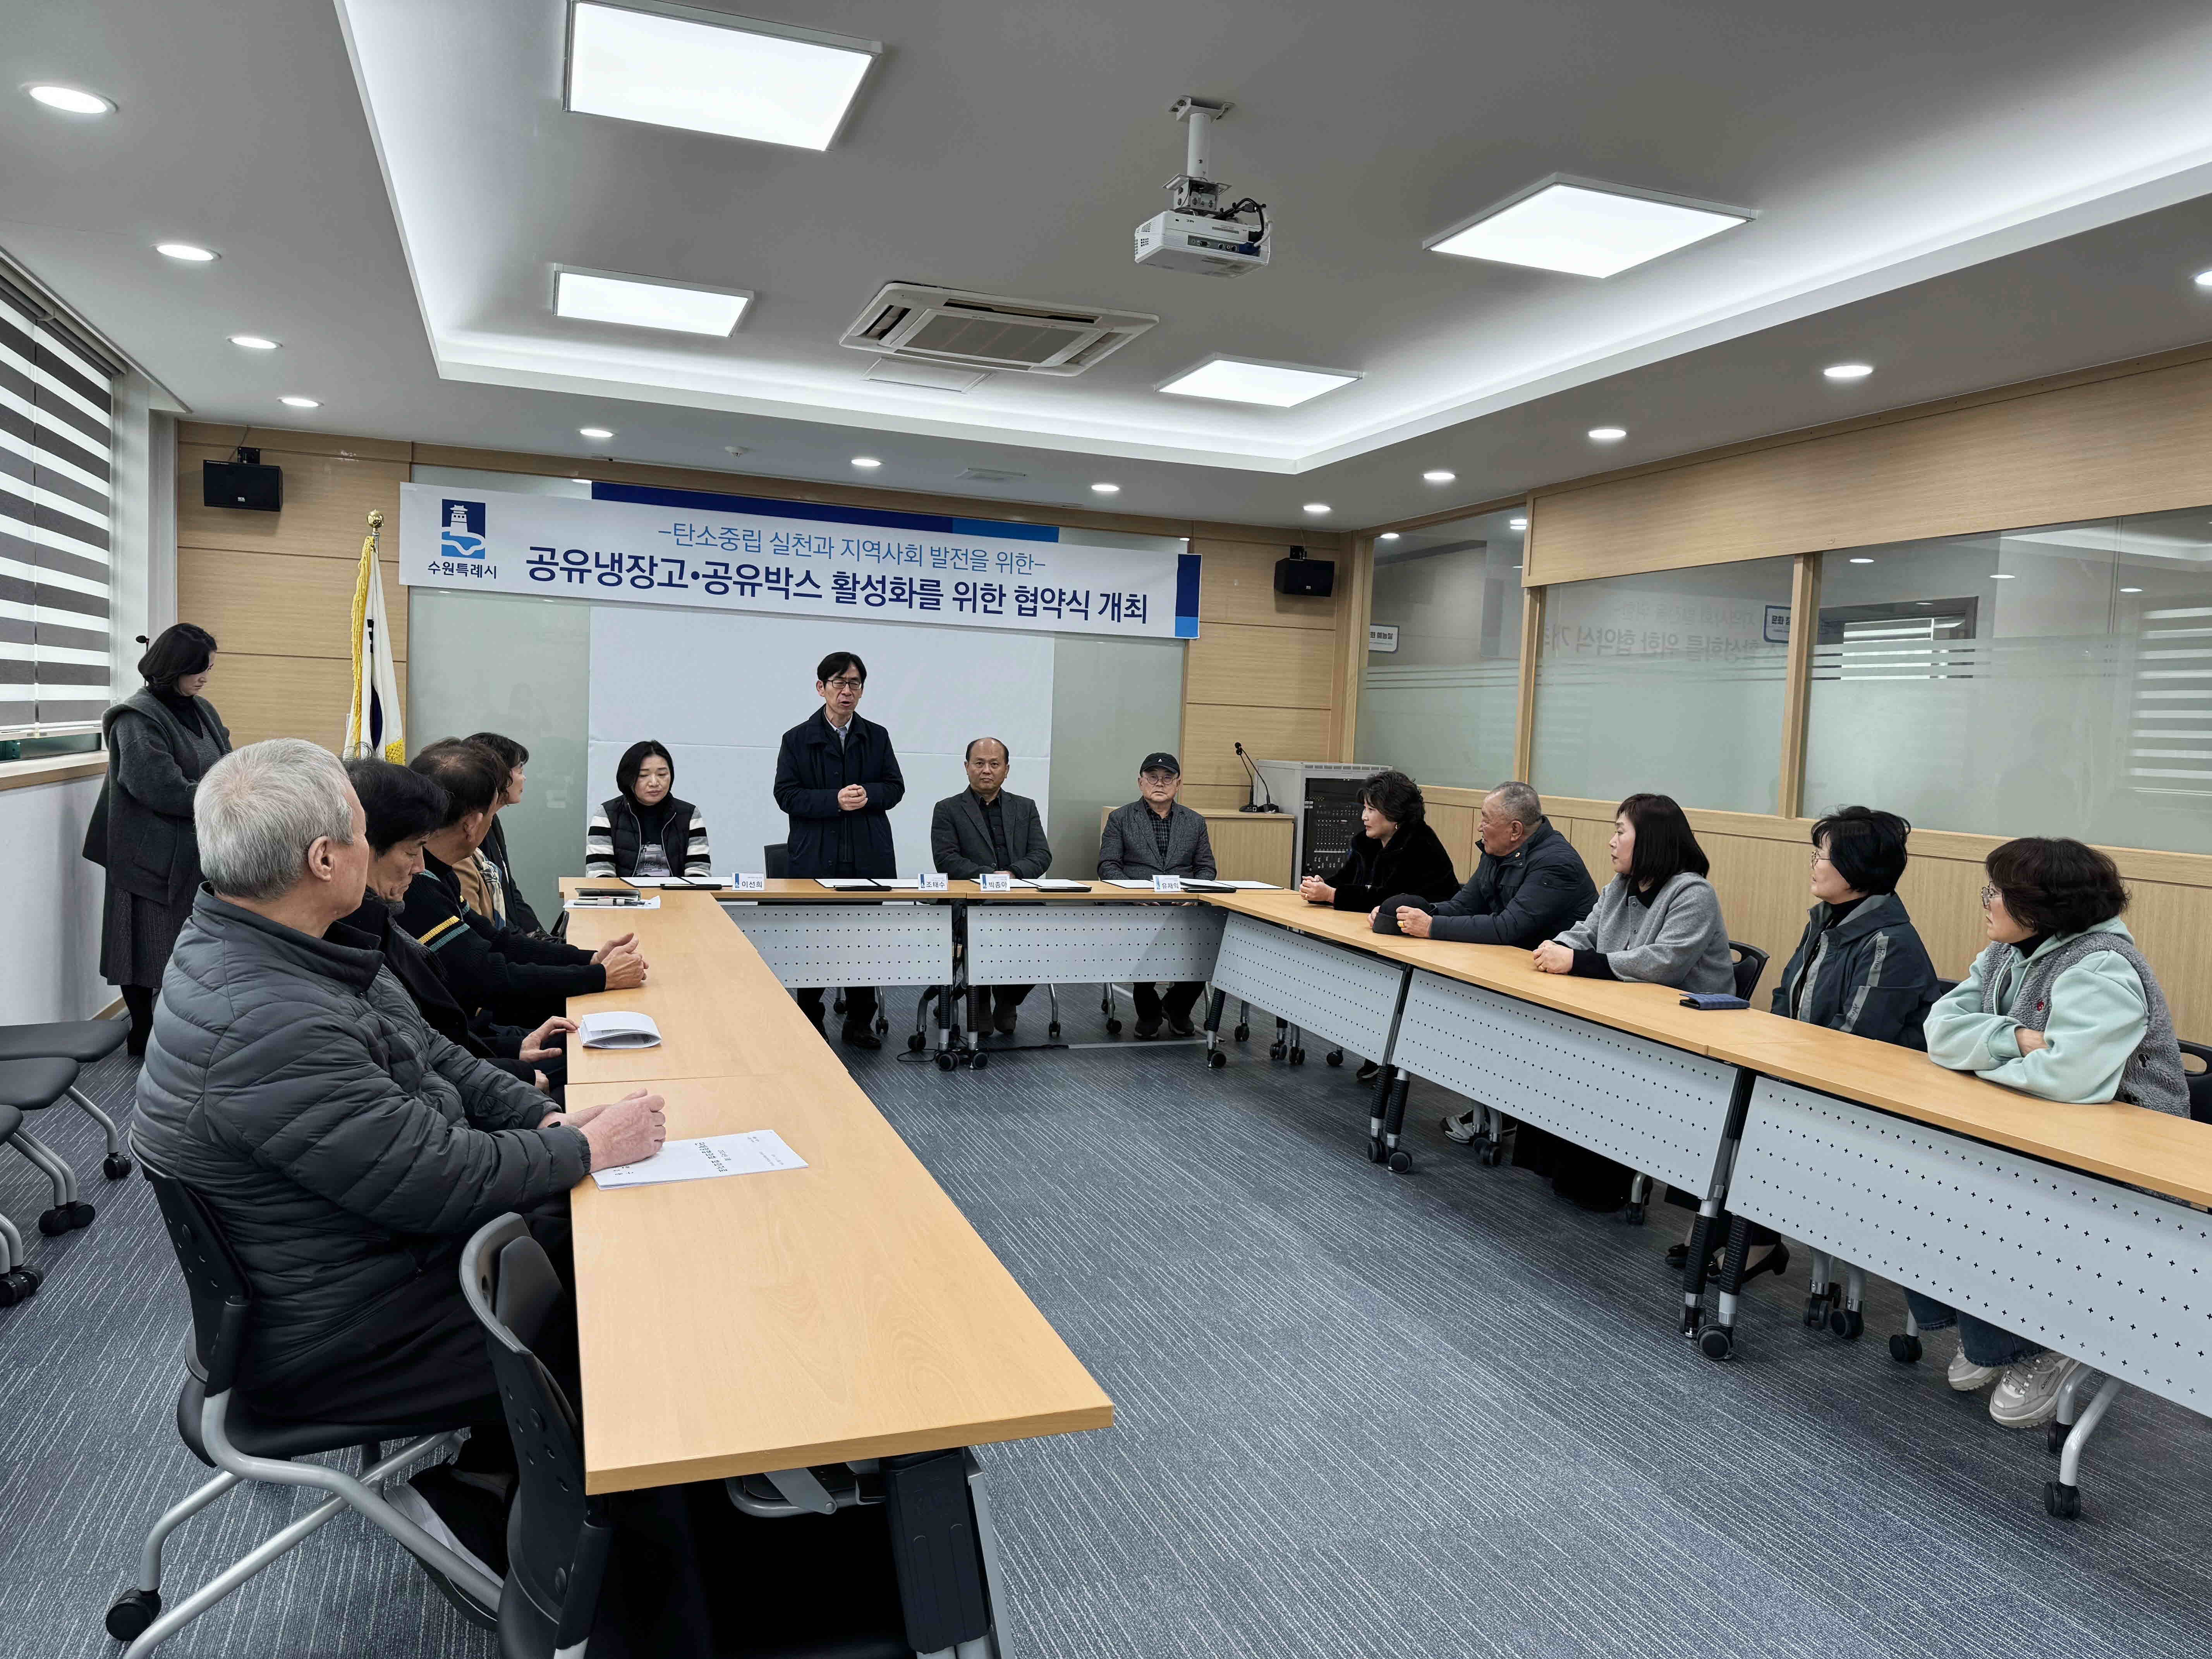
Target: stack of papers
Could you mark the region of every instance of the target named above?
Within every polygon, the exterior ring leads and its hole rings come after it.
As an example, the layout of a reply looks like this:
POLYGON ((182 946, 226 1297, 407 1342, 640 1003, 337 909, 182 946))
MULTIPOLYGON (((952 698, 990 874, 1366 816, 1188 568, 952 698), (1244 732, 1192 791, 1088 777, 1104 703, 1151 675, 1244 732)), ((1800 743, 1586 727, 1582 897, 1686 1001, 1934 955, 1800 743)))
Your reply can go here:
POLYGON ((604 1011, 588 1013, 580 1021, 579 1039, 584 1048, 618 1049, 650 1048, 659 1044, 662 1037, 652 1017, 640 1012, 623 1011, 604 1011))
POLYGON ((724 1135, 665 1142, 655 1156, 632 1164, 601 1170, 592 1176, 597 1187, 604 1190, 808 1167, 774 1130, 763 1129, 724 1135))
POLYGON ((1024 884, 1039 890, 1050 892, 1092 890, 1091 884, 1065 878, 1048 878, 1024 884))

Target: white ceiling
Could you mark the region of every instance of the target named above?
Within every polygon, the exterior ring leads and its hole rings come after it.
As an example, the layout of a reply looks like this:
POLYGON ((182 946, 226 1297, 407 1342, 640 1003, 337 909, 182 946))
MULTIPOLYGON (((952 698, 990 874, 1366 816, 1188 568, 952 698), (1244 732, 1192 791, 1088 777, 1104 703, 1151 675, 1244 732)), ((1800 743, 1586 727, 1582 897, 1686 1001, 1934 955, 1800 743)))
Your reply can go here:
POLYGON ((2212 14, 2196 5, 1866 4, 1825 12, 1755 3, 1466 5, 1386 0, 1298 17, 1256 0, 976 4, 971 0, 746 0, 784 21, 887 43, 838 145, 822 155, 563 113, 558 0, 83 0, 71 8, 0 2, 0 243, 206 418, 640 460, 1184 517, 1354 527, 1691 449, 2212 337, 2212 297, 2187 279, 2211 262, 2212 14), (996 376, 966 395, 883 386, 835 337, 881 283, 897 278, 1159 313, 1161 325, 1079 379, 996 376), (1759 209, 1757 222, 1605 283, 1443 258, 1419 243, 1484 205, 1554 170, 1759 209), (1236 100, 1214 146, 1225 182, 1267 201, 1279 228, 1273 267, 1231 282, 1136 269, 1128 238, 1182 159, 1167 103, 1184 91, 1236 100), (549 303, 554 263, 748 289, 760 298, 734 337, 694 343, 553 319, 549 303), (1361 370, 1361 383, 1295 410, 1247 410, 1159 397, 1157 382, 1216 351, 1361 370), (104 121, 64 121, 13 91, 46 77, 94 87, 122 106, 104 121), (167 237, 217 246, 216 265, 181 268, 151 253, 167 237), (1846 356, 1877 365, 1869 380, 1839 387, 1817 370, 1846 356), (998 487, 957 481, 971 465, 1028 474, 998 487), (243 330, 285 342, 256 356, 226 343, 243 330), (1599 449, 1583 433, 1610 422, 1632 435, 1599 449), (288 391, 323 399, 311 416, 276 405, 288 391))

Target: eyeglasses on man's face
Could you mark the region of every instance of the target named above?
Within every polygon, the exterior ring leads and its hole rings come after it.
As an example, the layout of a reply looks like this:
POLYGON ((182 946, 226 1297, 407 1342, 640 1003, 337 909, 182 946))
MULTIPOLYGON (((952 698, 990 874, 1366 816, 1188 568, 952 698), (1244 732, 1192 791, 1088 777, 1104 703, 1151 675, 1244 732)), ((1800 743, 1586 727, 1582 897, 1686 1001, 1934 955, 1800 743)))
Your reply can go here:
POLYGON ((865 681, 859 678, 848 675, 836 678, 824 683, 833 690, 857 692, 865 685, 865 681))

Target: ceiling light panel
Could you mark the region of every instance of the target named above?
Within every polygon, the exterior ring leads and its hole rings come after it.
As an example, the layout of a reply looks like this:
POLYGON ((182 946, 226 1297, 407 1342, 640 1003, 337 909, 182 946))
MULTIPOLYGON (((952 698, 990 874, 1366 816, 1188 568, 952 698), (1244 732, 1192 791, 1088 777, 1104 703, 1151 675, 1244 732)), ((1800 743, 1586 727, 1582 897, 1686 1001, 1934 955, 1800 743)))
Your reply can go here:
POLYGON ((1293 407, 1358 380, 1357 374, 1218 356, 1156 388, 1166 394, 1281 408, 1293 407))
POLYGON ((1425 246, 1441 253, 1595 277, 1609 276, 1747 222, 1753 215, 1748 210, 1643 194, 1555 175, 1425 246))
POLYGON ((837 135, 881 44, 648 0, 618 5, 580 0, 571 10, 566 104, 574 112, 820 151, 827 149, 837 135))
POLYGON ((563 268, 556 273, 554 308, 556 315, 567 319, 706 336, 726 337, 732 333, 753 298, 750 293, 563 268))

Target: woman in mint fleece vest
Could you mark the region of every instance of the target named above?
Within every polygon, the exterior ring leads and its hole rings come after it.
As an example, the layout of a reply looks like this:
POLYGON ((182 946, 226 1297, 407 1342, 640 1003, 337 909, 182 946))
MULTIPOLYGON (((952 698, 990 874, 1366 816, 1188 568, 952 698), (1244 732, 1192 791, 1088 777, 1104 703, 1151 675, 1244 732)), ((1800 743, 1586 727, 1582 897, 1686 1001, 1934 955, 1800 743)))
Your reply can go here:
MULTIPOLYGON (((1932 1006, 1924 1023, 1928 1052, 1935 1062, 2046 1100, 2075 1103, 2112 1101, 2186 1115, 2188 1097, 2173 1028, 2161 988, 2119 917, 2129 900, 2117 868, 2105 854, 2076 841, 2023 837, 2002 845, 1985 860, 1990 883, 1982 892, 1988 945, 1963 981, 1932 1006)), ((1995 1382, 1990 1415, 2006 1427, 2037 1427, 2054 1417, 2058 1393, 2080 1364, 1908 1289, 1907 1300, 1922 1330, 1959 1324, 1961 1341, 1947 1379, 1954 1389, 1969 1393, 1995 1382)))

